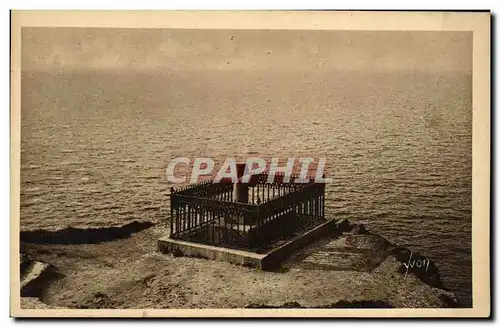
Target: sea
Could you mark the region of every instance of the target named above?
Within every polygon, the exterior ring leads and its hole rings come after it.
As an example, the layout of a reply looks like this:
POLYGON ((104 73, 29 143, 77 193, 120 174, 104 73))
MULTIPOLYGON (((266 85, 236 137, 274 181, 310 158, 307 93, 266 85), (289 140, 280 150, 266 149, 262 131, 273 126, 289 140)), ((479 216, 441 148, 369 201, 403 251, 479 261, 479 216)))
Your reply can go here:
POLYGON ((176 157, 209 157, 221 165, 227 157, 243 158, 253 156, 289 158, 324 157, 327 161, 325 174, 333 179, 326 189, 326 215, 361 223, 394 243, 420 252, 435 262, 446 286, 456 293, 466 306, 472 306, 471 214, 472 146, 472 81, 470 75, 452 72, 331 70, 325 71, 301 71, 298 66, 295 71, 238 71, 159 69, 140 70, 22 71, 21 87, 21 230, 41 229, 54 230, 70 226, 83 228, 126 224, 134 220, 161 221, 168 218, 170 185, 165 174, 169 162, 176 157))

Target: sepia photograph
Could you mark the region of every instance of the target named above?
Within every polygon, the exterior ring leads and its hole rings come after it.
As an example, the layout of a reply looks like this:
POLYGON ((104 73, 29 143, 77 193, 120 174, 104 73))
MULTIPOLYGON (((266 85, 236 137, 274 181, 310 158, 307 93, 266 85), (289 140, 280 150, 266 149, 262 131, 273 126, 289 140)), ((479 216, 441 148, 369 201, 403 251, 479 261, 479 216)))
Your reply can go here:
POLYGON ((11 314, 17 316, 156 316, 353 316, 490 316, 489 218, 489 111, 490 13, 390 12, 80 12, 12 12, 11 205, 11 295, 11 314))

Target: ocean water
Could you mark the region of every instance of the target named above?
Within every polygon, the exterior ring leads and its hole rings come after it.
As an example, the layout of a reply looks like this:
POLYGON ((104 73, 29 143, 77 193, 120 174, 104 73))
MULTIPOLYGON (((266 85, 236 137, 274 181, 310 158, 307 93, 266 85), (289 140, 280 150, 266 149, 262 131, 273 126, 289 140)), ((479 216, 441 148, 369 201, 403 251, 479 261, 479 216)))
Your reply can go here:
POLYGON ((165 170, 170 160, 176 157, 206 156, 221 164, 226 157, 277 156, 282 158, 307 156, 327 158, 326 174, 334 180, 327 188, 327 215, 363 223, 392 242, 423 253, 436 262, 446 285, 458 294, 462 302, 471 306, 471 226, 472 92, 470 75, 447 73, 431 73, 338 71, 313 72, 219 71, 194 71, 180 70, 127 72, 109 71, 77 72, 23 72, 21 87, 21 229, 56 229, 68 226, 78 227, 119 225, 134 220, 158 221, 168 216, 168 184, 165 177, 165 170))

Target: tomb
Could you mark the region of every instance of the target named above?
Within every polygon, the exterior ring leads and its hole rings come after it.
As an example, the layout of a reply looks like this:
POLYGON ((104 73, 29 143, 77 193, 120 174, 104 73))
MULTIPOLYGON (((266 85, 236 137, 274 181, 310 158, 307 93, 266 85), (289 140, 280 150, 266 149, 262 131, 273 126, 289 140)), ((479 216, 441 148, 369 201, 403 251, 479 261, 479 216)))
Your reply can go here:
POLYGON ((203 181, 176 190, 172 188, 170 196, 170 236, 159 241, 159 250, 163 252, 177 252, 181 255, 199 256, 214 259, 221 258, 227 261, 237 261, 243 265, 246 259, 226 260, 229 257, 236 255, 262 260, 271 254, 277 259, 287 253, 299 243, 304 243, 301 236, 311 239, 320 232, 329 228, 325 215, 325 182, 317 183, 314 178, 300 179, 298 175, 292 174, 286 177, 284 173, 277 173, 270 183, 268 172, 252 175, 246 184, 242 178, 246 164, 237 164, 238 178, 236 183, 225 179, 217 183, 212 180, 203 181), (220 253, 208 255, 207 251, 220 253))

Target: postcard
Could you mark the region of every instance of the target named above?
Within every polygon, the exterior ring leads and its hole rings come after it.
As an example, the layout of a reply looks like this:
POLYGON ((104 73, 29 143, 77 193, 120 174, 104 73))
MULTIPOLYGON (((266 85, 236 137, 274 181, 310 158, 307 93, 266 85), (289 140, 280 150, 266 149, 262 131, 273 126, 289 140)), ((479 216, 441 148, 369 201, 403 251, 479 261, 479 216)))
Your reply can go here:
POLYGON ((490 12, 250 11, 13 11, 11 22, 11 317, 490 317, 490 12))

